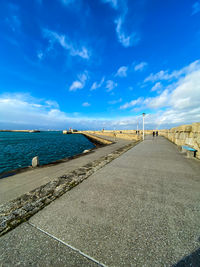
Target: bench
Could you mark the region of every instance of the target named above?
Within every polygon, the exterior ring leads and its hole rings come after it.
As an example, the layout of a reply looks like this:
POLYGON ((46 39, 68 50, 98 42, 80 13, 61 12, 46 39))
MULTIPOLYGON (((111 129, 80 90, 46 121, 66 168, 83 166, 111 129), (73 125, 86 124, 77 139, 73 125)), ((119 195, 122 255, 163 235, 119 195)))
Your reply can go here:
POLYGON ((188 146, 182 146, 182 152, 186 152, 187 154, 187 158, 191 158, 196 157, 196 154, 197 150, 188 146))

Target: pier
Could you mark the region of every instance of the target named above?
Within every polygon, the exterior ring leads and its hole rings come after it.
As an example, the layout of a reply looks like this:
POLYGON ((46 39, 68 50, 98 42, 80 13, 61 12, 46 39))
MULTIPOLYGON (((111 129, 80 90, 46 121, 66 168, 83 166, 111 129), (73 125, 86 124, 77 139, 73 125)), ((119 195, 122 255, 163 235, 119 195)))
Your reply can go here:
POLYGON ((54 177, 66 173, 103 156, 108 162, 93 172, 81 183, 52 202, 34 215, 30 219, 0 237, 0 263, 9 266, 13 265, 64 266, 193 266, 200 266, 200 252, 199 229, 200 214, 199 210, 200 196, 200 164, 198 159, 186 157, 185 153, 180 153, 177 146, 162 136, 154 137, 148 135, 143 142, 136 143, 111 160, 108 160, 110 155, 131 143, 130 141, 117 139, 115 144, 103 147, 83 157, 73 160, 69 165, 65 163, 52 167, 32 171, 30 180, 34 183, 34 177, 46 177, 47 180, 54 177))

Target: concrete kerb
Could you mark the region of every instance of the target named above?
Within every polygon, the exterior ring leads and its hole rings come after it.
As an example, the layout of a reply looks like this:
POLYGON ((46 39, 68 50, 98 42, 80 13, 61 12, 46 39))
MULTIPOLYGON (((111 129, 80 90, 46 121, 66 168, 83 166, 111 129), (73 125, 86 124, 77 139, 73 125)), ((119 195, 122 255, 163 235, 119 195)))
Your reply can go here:
POLYGON ((35 189, 15 199, 4 204, 0 205, 0 236, 3 235, 14 228, 21 223, 28 220, 30 217, 49 204, 54 200, 62 195, 86 179, 95 172, 133 147, 139 143, 140 141, 131 143, 120 148, 109 154, 87 164, 86 165, 66 174, 63 175, 54 180, 35 189))

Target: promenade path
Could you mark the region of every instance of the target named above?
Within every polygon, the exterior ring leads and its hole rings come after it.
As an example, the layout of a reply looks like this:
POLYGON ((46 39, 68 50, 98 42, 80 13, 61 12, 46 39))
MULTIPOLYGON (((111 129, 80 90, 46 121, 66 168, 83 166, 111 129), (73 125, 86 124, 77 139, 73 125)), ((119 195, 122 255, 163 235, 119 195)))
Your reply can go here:
POLYGON ((189 159, 179 152, 176 146, 162 137, 153 138, 149 137, 144 141, 140 143, 92 175, 82 183, 53 202, 48 206, 33 216, 28 222, 24 223, 0 238, 0 266, 116 266, 200 266, 200 162, 195 159, 189 159))

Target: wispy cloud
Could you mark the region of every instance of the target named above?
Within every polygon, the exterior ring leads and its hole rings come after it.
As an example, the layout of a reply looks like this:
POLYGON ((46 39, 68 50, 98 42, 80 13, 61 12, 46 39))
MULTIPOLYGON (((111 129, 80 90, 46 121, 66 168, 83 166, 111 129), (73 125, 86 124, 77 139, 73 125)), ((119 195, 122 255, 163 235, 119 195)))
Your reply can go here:
POLYGON ((97 89, 101 87, 103 84, 105 80, 105 77, 103 77, 99 83, 95 82, 93 83, 90 90, 92 91, 97 89))
POLYGON ((78 80, 75 80, 72 84, 69 89, 69 91, 76 91, 80 89, 83 89, 85 85, 86 81, 88 78, 87 72, 85 72, 83 73, 78 76, 78 80))
POLYGON ((115 76, 122 77, 126 77, 127 75, 128 67, 126 66, 121 66, 118 70, 116 74, 115 75, 115 76))
POLYGON ((87 102, 86 102, 82 103, 83 108, 84 107, 88 107, 92 105, 91 104, 87 102))
POLYGON ((200 12, 200 1, 198 1, 194 3, 192 7, 192 15, 194 15, 200 12))
POLYGON ((149 64, 146 62, 140 62, 139 64, 135 65, 134 70, 136 71, 140 71, 144 70, 144 68, 149 64))
POLYGON ((102 0, 103 3, 108 3, 116 10, 120 12, 120 15, 114 21, 115 25, 116 23, 116 28, 115 28, 118 40, 124 47, 128 47, 133 46, 137 44, 139 40, 139 38, 136 32, 134 32, 128 33, 127 28, 126 30, 124 23, 125 25, 126 16, 128 11, 127 2, 126 0, 102 0))
POLYGON ((124 104, 125 105, 120 106, 120 109, 125 109, 133 107, 141 103, 142 102, 142 98, 138 98, 138 99, 133 100, 124 104))
POLYGON ((170 73, 168 70, 162 70, 158 72, 155 74, 151 73, 144 81, 145 82, 154 82, 162 80, 168 80, 177 79, 190 73, 194 71, 200 67, 200 60, 196 60, 187 66, 179 70, 176 70, 170 73))
POLYGON ((124 26, 123 26, 125 18, 125 14, 119 17, 119 18, 115 20, 116 27, 116 31, 118 39, 119 42, 125 47, 129 47, 137 44, 139 40, 139 38, 136 33, 137 32, 132 32, 131 34, 127 34, 125 31, 124 26))
POLYGON ((68 50, 71 56, 78 56, 84 59, 89 59, 90 56, 89 53, 88 49, 84 46, 78 47, 78 45, 74 42, 69 41, 66 35, 57 33, 57 32, 49 30, 50 29, 43 29, 43 36, 49 40, 49 46, 48 51, 52 49, 54 44, 55 43, 57 42, 63 49, 68 50))
POLYGON ((42 60, 44 58, 44 54, 41 50, 37 52, 37 56, 39 60, 42 60))
POLYGON ((107 91, 108 92, 112 91, 115 87, 117 87, 118 84, 112 80, 108 80, 106 83, 106 87, 107 91))
POLYGON ((153 92, 154 91, 160 91, 158 90, 162 89, 162 84, 159 82, 158 82, 152 87, 151 91, 153 92))

